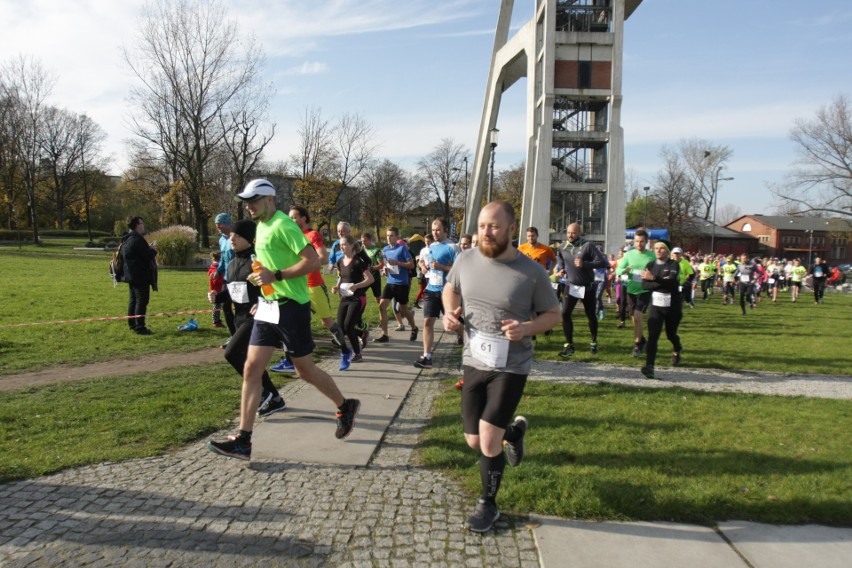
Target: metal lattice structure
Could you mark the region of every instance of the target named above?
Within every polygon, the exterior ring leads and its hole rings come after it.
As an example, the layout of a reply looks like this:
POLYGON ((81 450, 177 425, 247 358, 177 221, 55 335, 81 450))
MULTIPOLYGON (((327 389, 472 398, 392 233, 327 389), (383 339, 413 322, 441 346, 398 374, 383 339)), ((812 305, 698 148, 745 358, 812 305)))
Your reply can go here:
POLYGON ((574 221, 580 223, 587 238, 602 244, 609 253, 624 243, 625 208, 623 131, 620 122, 624 22, 640 4, 642 0, 535 0, 535 15, 510 38, 508 32, 515 0, 502 0, 496 28, 493 52, 474 161, 470 195, 466 204, 465 231, 473 232, 487 181, 490 152, 489 132, 496 127, 502 94, 521 78, 527 77, 527 149, 523 204, 519 221, 521 234, 528 225, 547 229, 550 240, 561 240, 566 226, 574 221))

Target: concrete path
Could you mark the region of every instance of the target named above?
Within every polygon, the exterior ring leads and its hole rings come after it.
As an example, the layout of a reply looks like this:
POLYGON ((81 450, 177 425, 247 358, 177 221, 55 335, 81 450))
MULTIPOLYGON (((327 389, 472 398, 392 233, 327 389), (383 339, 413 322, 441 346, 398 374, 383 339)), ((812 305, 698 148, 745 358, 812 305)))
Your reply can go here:
POLYGON ((457 373, 458 355, 452 339, 439 341, 435 354, 436 370, 418 373, 410 363, 420 354, 422 343, 409 343, 408 332, 392 333, 391 344, 371 345, 364 351, 364 361, 341 374, 336 359, 321 363, 338 382, 345 394, 362 398, 362 409, 353 436, 343 443, 334 439, 333 407, 309 386, 294 380, 281 389, 291 408, 257 425, 253 460, 250 465, 211 454, 202 442, 165 456, 79 468, 25 481, 0 485, 0 567, 61 566, 393 566, 650 567, 718 566, 759 568, 796 566, 847 567, 852 556, 852 530, 817 526, 779 527, 734 521, 720 524, 718 529, 670 523, 597 523, 548 518, 503 516, 489 534, 478 535, 465 532, 461 525, 472 509, 472 499, 457 483, 421 466, 416 459, 416 448, 445 373, 457 373))

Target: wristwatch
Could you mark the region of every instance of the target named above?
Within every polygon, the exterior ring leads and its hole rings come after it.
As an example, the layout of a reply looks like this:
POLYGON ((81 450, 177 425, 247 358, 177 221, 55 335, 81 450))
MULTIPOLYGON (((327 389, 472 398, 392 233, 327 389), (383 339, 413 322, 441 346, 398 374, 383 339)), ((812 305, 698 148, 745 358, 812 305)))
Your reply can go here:
POLYGON ((283 279, 283 275, 281 270, 277 270, 274 272, 274 276, 276 281, 280 281, 283 279))

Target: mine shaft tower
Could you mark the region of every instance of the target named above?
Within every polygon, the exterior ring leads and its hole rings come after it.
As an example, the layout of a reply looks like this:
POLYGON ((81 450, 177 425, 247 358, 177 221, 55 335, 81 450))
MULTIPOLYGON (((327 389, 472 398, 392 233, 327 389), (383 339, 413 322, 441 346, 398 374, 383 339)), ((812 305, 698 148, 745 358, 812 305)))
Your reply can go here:
POLYGON ((624 22, 636 9, 642 0, 535 0, 535 16, 508 38, 514 0, 502 0, 497 24, 485 99, 474 160, 470 192, 466 205, 465 232, 473 232, 488 178, 491 153, 490 132, 496 128, 502 94, 522 77, 527 77, 527 146, 523 201, 519 226, 522 241, 526 226, 538 226, 543 240, 563 240, 565 227, 572 222, 579 222, 587 239, 602 244, 607 252, 613 252, 625 242, 624 138, 621 123, 623 39, 624 22))

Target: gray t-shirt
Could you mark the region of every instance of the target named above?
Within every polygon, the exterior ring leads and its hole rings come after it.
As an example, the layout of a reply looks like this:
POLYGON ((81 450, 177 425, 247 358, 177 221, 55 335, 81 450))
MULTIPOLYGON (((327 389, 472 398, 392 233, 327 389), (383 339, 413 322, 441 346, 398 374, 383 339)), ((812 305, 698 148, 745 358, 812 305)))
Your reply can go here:
MULTIPOLYGON (((558 305, 558 301, 546 271, 541 265, 520 253, 512 260, 498 261, 485 256, 476 247, 465 251, 458 257, 446 279, 462 297, 466 339, 463 355, 463 364, 482 370, 496 369, 471 354, 471 335, 476 333, 494 337, 505 337, 501 329, 501 320, 529 321, 534 312, 544 312, 558 305)), ((509 342, 506 366, 495 367, 502 371, 526 375, 530 373, 533 356, 533 347, 530 337, 525 337, 520 341, 509 342)))

